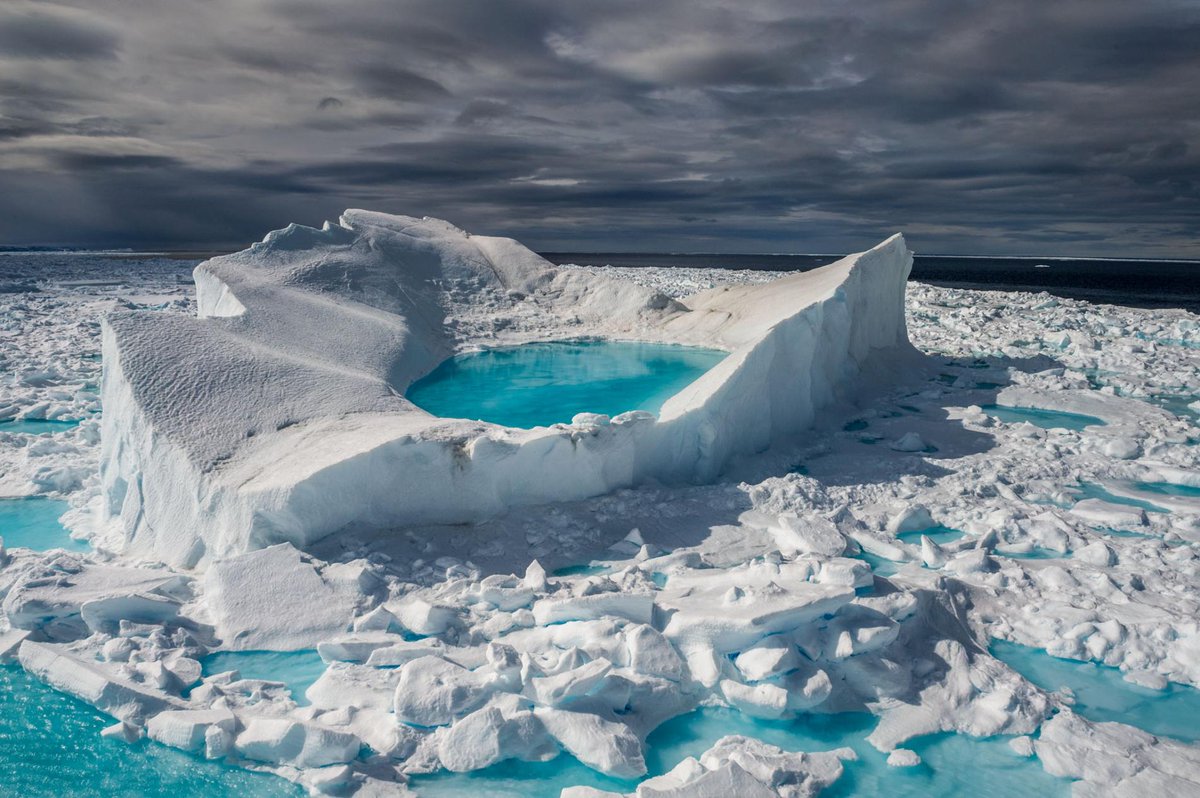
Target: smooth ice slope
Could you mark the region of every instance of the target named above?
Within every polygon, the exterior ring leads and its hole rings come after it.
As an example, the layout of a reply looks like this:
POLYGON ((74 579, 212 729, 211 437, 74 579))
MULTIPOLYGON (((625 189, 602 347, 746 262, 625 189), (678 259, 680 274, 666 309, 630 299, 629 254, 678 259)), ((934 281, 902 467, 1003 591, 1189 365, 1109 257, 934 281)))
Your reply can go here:
POLYGON ((516 505, 585 498, 651 478, 677 483, 710 481, 733 455, 763 450, 773 441, 804 429, 879 349, 909 351, 902 301, 911 259, 901 236, 817 270, 758 285, 727 286, 676 300, 632 283, 576 269, 557 268, 513 240, 469 235, 445 222, 352 210, 320 230, 292 225, 239 253, 206 261, 195 269, 198 317, 131 312, 109 315, 104 331, 102 478, 105 512, 122 549, 188 567, 286 540, 302 547, 351 524, 379 527, 482 519, 516 505), (657 419, 648 414, 578 418, 575 424, 525 430, 431 416, 402 397, 408 386, 454 353, 490 346, 585 336, 669 342, 728 350, 729 357, 666 402, 657 419))

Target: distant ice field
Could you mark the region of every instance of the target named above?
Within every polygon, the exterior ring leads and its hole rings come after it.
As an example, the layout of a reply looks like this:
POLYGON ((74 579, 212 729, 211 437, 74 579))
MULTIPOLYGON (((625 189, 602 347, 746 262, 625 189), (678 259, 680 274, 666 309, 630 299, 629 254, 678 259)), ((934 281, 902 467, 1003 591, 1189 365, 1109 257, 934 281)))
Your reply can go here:
MULTIPOLYGON (((1093 302, 1148 308, 1181 308, 1200 313, 1200 261, 1123 259, 974 257, 918 255, 914 259, 910 280, 941 286, 971 289, 1046 292, 1059 296, 1093 302)), ((781 272, 812 269, 835 261, 840 255, 654 254, 622 253, 541 253, 554 263, 590 266, 715 269, 781 272)))

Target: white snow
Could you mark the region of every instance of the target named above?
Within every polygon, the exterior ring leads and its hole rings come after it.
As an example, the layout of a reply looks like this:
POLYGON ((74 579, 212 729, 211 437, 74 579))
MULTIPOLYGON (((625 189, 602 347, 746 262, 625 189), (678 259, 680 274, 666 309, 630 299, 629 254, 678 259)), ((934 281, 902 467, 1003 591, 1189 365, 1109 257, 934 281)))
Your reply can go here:
POLYGON ((304 547, 350 524, 385 528, 417 523, 474 521, 520 505, 585 498, 651 479, 678 482, 711 481, 733 455, 754 453, 811 425, 817 411, 845 393, 872 360, 902 361, 909 355, 902 298, 911 259, 901 236, 824 268, 758 285, 725 286, 678 300, 624 280, 551 265, 514 241, 470 235, 443 221, 349 211, 321 230, 292 226, 241 253, 204 262, 196 268, 198 315, 121 313, 106 319, 101 468, 104 513, 126 550, 189 568, 282 541, 304 547), (631 412, 599 428, 587 422, 524 431, 431 416, 401 397, 406 387, 454 352, 500 343, 584 336, 665 341, 729 350, 730 356, 666 403, 659 418, 631 412))
MULTIPOLYGON (((679 485, 706 473, 642 484, 601 469, 582 491, 570 450, 592 451, 601 463, 625 443, 594 443, 571 427, 519 432, 428 418, 390 391, 404 380, 464 347, 597 333, 720 345, 751 354, 679 398, 659 422, 616 421, 642 433, 701 414, 724 394, 826 371, 776 367, 831 343, 810 336, 854 319, 856 299, 899 297, 899 284, 873 290, 863 260, 825 272, 850 281, 816 305, 763 302, 737 287, 772 275, 638 270, 551 268, 509 244, 414 220, 410 232, 294 229, 246 254, 211 262, 197 273, 203 318, 194 318, 176 265, 81 264, 37 292, 0 295, 0 416, 83 418, 97 408, 99 317, 130 297, 168 306, 117 317, 108 330, 104 418, 40 437, 0 431, 0 493, 69 498, 68 522, 98 548, 85 554, 6 547, 0 555, 0 655, 118 719, 104 734, 132 742, 143 735, 212 758, 269 770, 330 794, 420 794, 419 774, 571 755, 598 771, 636 777, 646 770, 646 737, 664 722, 701 706, 727 706, 760 718, 865 710, 878 719, 868 741, 897 768, 916 765, 909 741, 923 734, 1012 735, 1012 751, 1076 782, 1075 795, 1194 794, 1200 781, 1200 747, 1151 735, 1126 724, 1091 722, 987 653, 991 637, 1118 668, 1140 685, 1200 685, 1200 502, 1181 488, 1200 486, 1200 435, 1194 406, 1200 386, 1200 320, 1190 314, 1092 305, 1042 296, 907 286, 907 332, 923 355, 900 358, 866 389, 815 401, 761 435, 733 401, 721 423, 746 441, 729 443, 719 481, 679 485), (472 443, 469 471, 543 478, 548 504, 514 502, 505 515, 481 512, 515 494, 468 495, 462 483, 413 482, 412 493, 396 489, 395 467, 367 456, 380 439, 432 455, 431 469, 456 441, 472 443), (200 676, 200 661, 212 651, 317 649, 326 667, 300 707, 283 683, 226 673, 200 676), (366 241, 422 254, 411 302, 380 282, 366 241), (1106 422, 1077 431, 998 422, 983 409, 994 404, 1082 413, 1106 422), (472 524, 435 515, 385 530, 419 491, 435 502, 477 502, 472 524), (757 304, 778 315, 771 336, 751 322, 757 304), (536 468, 506 459, 533 446, 546 463, 536 468), (239 414, 212 414, 214 385, 239 414), (292 338, 296 347, 264 353, 250 344, 292 338), (962 538, 934 544, 932 526, 962 530, 962 538), (744 320, 707 327, 722 306, 744 320), (268 383, 295 393, 250 401, 268 383), (328 330, 364 336, 356 348, 328 330)), ((637 795, 811 795, 852 765, 838 752, 787 752, 748 738, 728 738, 639 786, 637 795)), ((883 272, 904 249, 896 241, 872 252, 883 272)), ((353 226, 385 224, 352 214, 353 226)))

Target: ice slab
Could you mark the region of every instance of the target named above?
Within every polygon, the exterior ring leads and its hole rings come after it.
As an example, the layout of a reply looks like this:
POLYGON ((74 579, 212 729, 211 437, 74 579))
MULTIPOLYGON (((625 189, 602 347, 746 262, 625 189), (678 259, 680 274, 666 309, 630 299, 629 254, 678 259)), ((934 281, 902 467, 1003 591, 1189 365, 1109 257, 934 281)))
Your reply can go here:
POLYGON ((828 266, 761 285, 724 286, 677 300, 628 281, 581 270, 555 267, 513 240, 470 235, 445 222, 352 210, 320 230, 292 225, 243 252, 206 261, 195 269, 199 316, 125 311, 105 321, 101 475, 105 521, 116 527, 126 551, 189 567, 285 541, 302 547, 351 525, 379 528, 479 520, 518 505, 587 498, 652 478, 673 484, 712 480, 733 455, 756 452, 811 425, 817 413, 866 372, 877 382, 903 368, 909 353, 903 302, 911 258, 900 235, 828 266), (453 354, 483 347, 582 337, 700 346, 730 353, 716 366, 664 402, 659 416, 630 412, 609 421, 586 415, 572 424, 528 430, 429 415, 404 398, 405 389, 453 354))

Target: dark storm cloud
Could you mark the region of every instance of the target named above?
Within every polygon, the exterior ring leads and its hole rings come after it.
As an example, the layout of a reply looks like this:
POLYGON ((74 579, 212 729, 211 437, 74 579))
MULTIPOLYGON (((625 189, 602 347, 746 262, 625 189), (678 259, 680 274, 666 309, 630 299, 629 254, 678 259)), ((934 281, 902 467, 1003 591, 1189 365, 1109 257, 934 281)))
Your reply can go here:
POLYGON ((18 4, 8 8, 0 8, 0 52, 8 58, 84 60, 115 57, 120 40, 110 26, 83 13, 49 6, 41 7, 22 6, 18 4))
POLYGON ((0 14, 0 242, 170 246, 238 245, 293 220, 313 224, 353 206, 447 218, 468 229, 513 235, 544 248, 659 249, 705 251, 848 251, 902 228, 921 251, 1200 256, 1200 48, 1200 8, 1186 0, 972 3, 950 0, 867 2, 752 0, 738 4, 700 1, 434 0, 346 0, 218 0, 185 4, 12 1, 0 14))

